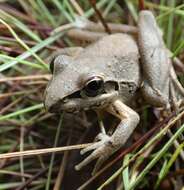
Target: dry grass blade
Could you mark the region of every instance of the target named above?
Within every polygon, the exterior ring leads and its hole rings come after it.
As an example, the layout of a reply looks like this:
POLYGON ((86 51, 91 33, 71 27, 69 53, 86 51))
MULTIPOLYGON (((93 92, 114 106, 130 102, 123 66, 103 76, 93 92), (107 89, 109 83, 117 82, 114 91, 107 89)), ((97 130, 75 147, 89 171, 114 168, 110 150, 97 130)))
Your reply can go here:
MULTIPOLYGON (((165 125, 165 126, 162 133, 160 134, 166 134, 167 129, 172 126, 179 120, 184 116, 184 111, 182 111, 179 115, 175 116, 175 114, 174 114, 168 118, 164 119, 166 120, 160 123, 147 133, 144 135, 136 142, 129 148, 125 150, 117 157, 98 172, 82 185, 77 189, 79 190, 83 190, 98 177, 104 172, 108 169, 119 160, 122 159, 123 156, 128 153, 139 147, 144 143, 145 143, 145 140, 149 138, 154 132, 161 128, 165 125)), ((115 177, 117 177, 126 167, 140 155, 150 147, 148 146, 152 146, 152 143, 154 143, 158 137, 157 138, 158 134, 157 136, 152 138, 146 145, 146 147, 144 147, 139 151, 129 160, 128 164, 118 169, 119 170, 115 173, 115 177)), ((105 183, 104 185, 106 185, 105 183)))
MULTIPOLYGON (((181 116, 181 112, 168 114, 165 110, 159 111, 150 105, 145 104, 140 95, 131 101, 140 117, 140 123, 132 135, 133 145, 124 147, 113 156, 111 161, 105 165, 95 175, 91 177, 92 163, 80 171, 75 171, 74 166, 88 155, 79 155, 80 149, 92 144, 82 144, 92 142, 100 129, 98 125, 103 123, 106 132, 111 135, 116 128, 116 122, 114 118, 105 114, 97 121, 97 116, 90 112, 73 114, 65 113, 61 132, 58 128, 59 113, 48 113, 44 106, 43 102, 46 85, 51 78, 48 62, 54 53, 66 48, 77 47, 84 48, 98 39, 108 34, 109 30, 113 33, 124 33, 131 36, 136 40, 138 32, 137 23, 140 9, 148 9, 154 13, 156 20, 163 32, 163 38, 169 49, 177 76, 182 85, 184 85, 184 43, 183 39, 184 33, 183 27, 184 5, 182 1, 173 0, 169 1, 161 0, 154 1, 134 0, 129 1, 107 0, 54 0, 48 1, 32 0, 24 1, 0 0, 0 119, 0 189, 7 190, 13 189, 20 190, 78 189, 86 189, 91 190, 96 189, 101 185, 108 185, 107 189, 128 189, 133 182, 135 189, 153 189, 152 184, 157 184, 158 188, 163 189, 163 179, 170 183, 169 189, 176 189, 177 183, 184 173, 182 168, 184 156, 182 135, 174 142, 170 143, 170 147, 160 159, 155 161, 156 165, 152 168, 154 156, 158 158, 159 152, 174 135, 182 128, 183 116, 179 125, 168 126, 167 124, 181 116), (128 158, 122 167, 117 165, 126 157, 128 158), (152 162, 151 169, 143 170, 152 162), (120 173, 113 174, 117 168, 120 173), (150 144, 155 137, 159 138, 150 144), (105 184, 101 184, 109 177, 105 184), (169 135, 166 129, 170 129, 169 135), (67 144, 68 139, 72 140, 67 144), (135 182, 138 178, 139 183, 135 182), (72 185, 76 187, 67 187, 72 185), (122 178, 122 170, 124 170, 122 178)), ((53 82, 58 76, 58 70, 54 69, 53 82)), ((70 70, 65 82, 66 87, 70 79, 70 70)), ((117 71, 116 67, 112 67, 114 75, 117 71)), ((99 49, 99 54, 103 53, 103 49, 99 49)), ((79 68, 81 73, 84 68, 79 68)), ((109 62, 109 70, 111 65, 109 62)))
POLYGON ((52 77, 51 76, 50 74, 45 74, 43 75, 34 75, 24 76, 12 77, 8 77, 0 78, 0 83, 2 83, 10 81, 20 81, 31 80, 35 80, 44 79, 48 80, 52 77))
POLYGON ((19 157, 22 156, 29 156, 45 154, 56 152, 61 152, 73 150, 80 149, 84 148, 92 144, 93 143, 85 143, 87 144, 74 145, 62 147, 51 148, 39 149, 34 150, 30 150, 15 152, 0 154, 0 159, 13 158, 19 157))

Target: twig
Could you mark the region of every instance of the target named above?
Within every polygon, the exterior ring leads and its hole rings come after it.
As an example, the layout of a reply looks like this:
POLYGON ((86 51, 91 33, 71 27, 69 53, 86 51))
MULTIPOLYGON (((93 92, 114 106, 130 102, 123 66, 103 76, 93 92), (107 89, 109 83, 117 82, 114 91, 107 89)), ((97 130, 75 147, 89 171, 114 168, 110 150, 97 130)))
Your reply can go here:
POLYGON ((0 111, 0 115, 4 114, 4 113, 10 109, 12 107, 19 103, 23 98, 24 97, 20 97, 18 98, 14 101, 9 104, 1 109, 0 111))
POLYGON ((48 168, 49 167, 45 168, 40 171, 35 175, 34 176, 23 183, 21 184, 23 185, 21 185, 17 188, 14 190, 22 190, 29 185, 36 179, 40 176, 44 174, 44 172, 45 174, 48 169, 48 168))
POLYGON ((29 156, 45 154, 56 152, 61 152, 68 151, 72 150, 81 149, 93 144, 94 143, 88 143, 84 144, 74 145, 61 147, 49 148, 33 150, 29 150, 17 152, 13 152, 9 153, 0 154, 0 159, 10 158, 14 158, 22 156, 29 156))
POLYGON ((19 55, 20 54, 23 52, 24 51, 22 51, 18 49, 7 47, 3 47, 5 46, 0 45, 0 50, 10 53, 14 53, 19 55))
POLYGON ((139 0, 139 9, 140 11, 145 9, 145 7, 144 0, 139 0))
POLYGON ((8 77, 0 78, 0 83, 6 82, 9 81, 19 81, 24 80, 22 81, 27 80, 33 80, 44 79, 49 80, 51 77, 51 75, 47 74, 43 74, 45 75, 34 75, 24 76, 12 77, 8 77))
MULTIPOLYGON (((117 161, 121 160, 124 155, 140 147, 145 141, 147 139, 155 132, 162 127, 163 127, 164 124, 168 123, 171 119, 175 117, 175 113, 172 113, 170 117, 166 118, 165 120, 158 124, 149 131, 144 135, 130 147, 124 150, 113 160, 109 163, 103 168, 98 172, 82 185, 77 189, 79 190, 83 190, 92 182, 98 177, 105 171, 114 165, 117 161)), ((184 113, 183 111, 177 118, 178 120, 178 117, 182 117, 184 113)), ((176 122, 176 119, 173 121, 176 122)), ((128 166, 123 167, 125 168, 128 166)), ((131 162, 133 161, 132 159, 131 162)), ((165 127, 167 127, 166 125, 165 127)), ((138 154, 137 156, 139 156, 138 154)))
POLYGON ((32 176, 32 175, 24 173, 25 174, 22 174, 18 172, 5 170, 0 169, 0 174, 4 174, 9 175, 22 177, 22 176, 26 178, 31 178, 32 176))
POLYGON ((104 27, 106 32, 109 34, 111 34, 111 32, 109 28, 102 15, 98 9, 97 10, 96 4, 96 0, 89 0, 90 3, 98 16, 101 22, 104 27))
POLYGON ((84 14, 84 11, 82 9, 79 5, 77 1, 75 0, 70 0, 71 3, 76 10, 79 14, 81 16, 85 15, 84 14))
POLYGON ((29 92, 29 94, 33 93, 38 92, 38 87, 37 89, 31 90, 26 90, 13 92, 0 94, 0 99, 1 99, 13 96, 17 95, 28 94, 29 92))
MULTIPOLYGON (((65 152, 60 165, 59 171, 57 176, 55 185, 54 186, 53 190, 58 190, 62 188, 60 187, 63 179, 66 166, 69 154, 69 152, 67 151, 65 152)), ((68 140, 67 145, 70 144, 71 138, 71 133, 70 136, 68 140)))
POLYGON ((69 30, 67 33, 68 36, 75 39, 80 40, 90 41, 92 42, 97 40, 106 35, 107 35, 106 33, 92 32, 79 29, 71 29, 73 30, 69 30))

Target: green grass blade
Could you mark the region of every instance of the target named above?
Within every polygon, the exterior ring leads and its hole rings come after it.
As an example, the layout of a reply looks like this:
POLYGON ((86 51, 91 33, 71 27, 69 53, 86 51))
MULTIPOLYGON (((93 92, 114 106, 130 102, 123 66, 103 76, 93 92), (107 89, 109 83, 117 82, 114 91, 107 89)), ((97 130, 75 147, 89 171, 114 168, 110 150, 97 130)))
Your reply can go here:
POLYGON ((157 184, 156 182, 156 186, 155 188, 157 189, 160 183, 164 178, 167 174, 169 170, 177 158, 180 153, 181 149, 182 151, 184 147, 184 141, 183 143, 179 145, 177 149, 176 149, 174 153, 171 157, 168 163, 166 163, 163 171, 159 177, 157 184))
POLYGON ((16 61, 20 63, 34 68, 43 69, 43 66, 38 64, 34 63, 24 60, 19 59, 16 57, 12 57, 7 55, 1 54, 0 55, 0 60, 5 61, 3 62, 7 62, 7 60, 16 61))
POLYGON ((156 184, 154 188, 154 190, 155 188, 156 190, 159 185, 163 175, 166 168, 166 166, 168 162, 168 161, 166 158, 165 160, 159 174, 156 184))
POLYGON ((182 40, 179 45, 175 50, 172 56, 172 58, 176 57, 184 47, 184 40, 182 40))
MULTIPOLYGON (((137 156, 142 154, 144 152, 156 141, 165 135, 169 127, 172 125, 183 116, 184 112, 183 110, 181 113, 177 115, 174 119, 169 122, 166 127, 161 130, 158 134, 148 141, 148 143, 144 145, 144 147, 135 154, 134 155, 129 161, 130 162, 126 165, 128 166, 128 165, 132 160, 136 160, 134 159, 138 157, 137 156)), ((101 190, 111 182, 117 177, 119 176, 121 172, 125 169, 125 166, 120 167, 109 179, 108 179, 96 190, 101 190)))
MULTIPOLYGON (((172 44, 173 34, 173 28, 174 14, 172 11, 169 18, 168 26, 167 37, 166 44, 167 42, 167 46, 170 50, 172 48, 172 44)), ((173 9, 175 6, 175 0, 171 0, 173 1, 169 1, 171 2, 169 3, 173 9)))
MULTIPOLYGON (((85 12, 84 16, 87 18, 91 17, 94 13, 94 9, 93 8, 89 9, 89 10, 85 12)), ((100 1, 96 4, 96 5, 98 9, 102 8, 108 1, 109 0, 102 0, 100 1)))
MULTIPOLYGON (((31 49, 32 52, 36 52, 40 50, 46 46, 52 43, 64 34, 65 33, 58 33, 58 34, 51 36, 48 38, 39 43, 33 47, 31 49)), ((31 53, 28 51, 25 52, 19 56, 16 57, 16 60, 8 62, 7 62, 4 64, 0 66, 0 72, 1 72, 9 68, 18 63, 17 59, 18 60, 23 60, 31 56, 31 53)))
POLYGON ((72 17, 72 19, 75 18, 75 13, 72 7, 68 1, 69 0, 63 0, 63 3, 68 10, 68 12, 72 17))
POLYGON ((10 32, 20 45, 22 46, 34 56, 37 60, 38 61, 46 68, 47 68, 46 64, 44 62, 40 57, 35 54, 35 52, 31 52, 33 51, 21 40, 13 29, 5 22, 1 19, 0 18, 0 22, 7 27, 10 32))
POLYGON ((117 0, 111 0, 105 9, 102 15, 103 15, 104 18, 107 16, 116 3, 117 0))
POLYGON ((58 26, 57 25, 57 24, 54 17, 52 15, 43 1, 38 0, 36 1, 40 8, 40 13, 42 13, 45 18, 44 20, 48 20, 50 24, 54 27, 58 26))
POLYGON ((179 135, 181 135, 184 131, 184 123, 176 132, 169 140, 164 146, 155 156, 144 169, 139 175, 136 180, 137 181, 134 181, 131 185, 130 183, 129 190, 130 190, 134 189, 142 180, 145 176, 150 170, 159 160, 173 144, 173 143, 179 135))
MULTIPOLYGON (((55 153, 52 153, 50 162, 49 169, 47 177, 47 181, 46 183, 45 190, 49 190, 50 186, 52 171, 55 157, 55 153)), ((56 147, 58 143, 61 129, 62 125, 63 117, 64 114, 61 114, 59 124, 57 128, 56 134, 55 137, 54 146, 52 147, 56 147)))
POLYGON ((52 0, 52 1, 59 10, 60 10, 62 16, 63 14, 67 20, 72 23, 73 21, 74 23, 74 20, 71 16, 65 9, 63 6, 63 4, 57 0, 52 0))
POLYGON ((184 8, 184 4, 183 4, 181 5, 180 5, 176 7, 171 8, 163 13, 156 17, 157 22, 158 21, 162 19, 172 13, 175 13, 177 9, 178 10, 179 10, 183 8, 184 8))
POLYGON ((25 108, 9 114, 0 116, 0 121, 6 120, 11 118, 14 117, 19 116, 19 115, 27 113, 35 110, 41 109, 45 106, 42 104, 43 103, 39 104, 25 108))
MULTIPOLYGON (((123 170, 122 175, 123 179, 124 189, 127 190, 130 182, 129 179, 129 170, 128 166, 123 170)), ((124 158, 123 162, 123 166, 126 166, 129 160, 130 156, 130 154, 127 154, 124 158)))
POLYGON ((38 35, 37 35, 31 31, 28 27, 19 20, 7 13, 2 10, 0 10, 0 17, 8 22, 8 21, 12 24, 16 26, 28 36, 32 39, 37 42, 40 42, 41 40, 38 35))
POLYGON ((132 16, 135 21, 136 23, 138 19, 138 17, 137 12, 135 8, 135 7, 131 1, 127 0, 125 0, 126 4, 128 8, 131 13, 132 16))

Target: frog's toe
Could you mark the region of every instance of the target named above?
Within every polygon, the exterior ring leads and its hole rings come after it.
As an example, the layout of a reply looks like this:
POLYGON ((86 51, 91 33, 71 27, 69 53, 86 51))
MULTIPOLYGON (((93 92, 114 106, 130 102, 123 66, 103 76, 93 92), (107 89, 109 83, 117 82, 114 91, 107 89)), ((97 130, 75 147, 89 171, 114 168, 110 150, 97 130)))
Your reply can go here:
POLYGON ((97 142, 81 150, 80 153, 81 155, 85 154, 85 153, 90 151, 96 149, 102 145, 102 142, 97 142))
POLYGON ((76 170, 80 170, 81 169, 85 166, 91 162, 96 159, 98 159, 98 160, 94 169, 94 173, 98 170, 102 163, 114 152, 114 148, 111 144, 110 138, 108 135, 108 138, 103 138, 103 140, 96 142, 88 147, 87 147, 80 152, 83 154, 89 151, 93 150, 93 151, 90 155, 77 165, 75 167, 76 170))
POLYGON ((89 163, 91 162, 98 157, 98 153, 97 155, 96 152, 94 152, 91 154, 81 162, 77 165, 75 167, 76 170, 80 170, 89 163))
POLYGON ((95 139, 95 143, 81 150, 80 153, 81 155, 85 154, 85 153, 90 151, 93 150, 97 149, 101 147, 102 147, 105 142, 109 142, 110 140, 110 136, 107 135, 102 133, 99 133, 95 139))
POLYGON ((96 136, 95 141, 103 141, 104 142, 110 140, 110 136, 107 135, 103 133, 100 133, 96 136))

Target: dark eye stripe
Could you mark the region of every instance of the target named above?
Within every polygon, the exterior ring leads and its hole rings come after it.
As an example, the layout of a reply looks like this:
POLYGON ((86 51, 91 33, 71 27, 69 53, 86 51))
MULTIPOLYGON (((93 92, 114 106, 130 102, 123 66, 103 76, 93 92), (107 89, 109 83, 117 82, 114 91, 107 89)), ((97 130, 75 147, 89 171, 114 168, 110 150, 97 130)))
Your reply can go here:
POLYGON ((54 70, 54 64, 55 58, 53 58, 50 63, 49 66, 49 68, 52 74, 53 74, 54 70))

